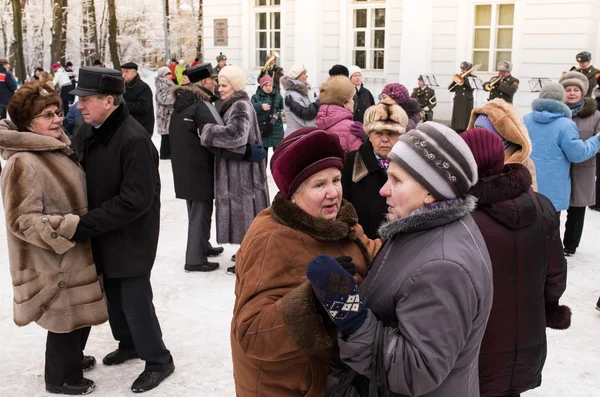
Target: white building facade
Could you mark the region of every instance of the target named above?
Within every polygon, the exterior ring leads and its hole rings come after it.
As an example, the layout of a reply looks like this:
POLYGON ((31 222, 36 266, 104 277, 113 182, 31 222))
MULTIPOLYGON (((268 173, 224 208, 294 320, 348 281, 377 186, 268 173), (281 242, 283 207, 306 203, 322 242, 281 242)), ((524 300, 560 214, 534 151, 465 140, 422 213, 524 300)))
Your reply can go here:
MULTIPOLYGON (((267 56, 274 50, 280 54, 279 64, 287 71, 294 63, 303 63, 308 70, 309 82, 316 90, 328 77, 328 71, 334 64, 357 65, 363 69, 364 84, 377 97, 386 83, 400 82, 410 90, 417 85, 417 77, 421 74, 434 74, 440 87, 435 87, 438 100, 434 118, 438 120, 450 120, 452 110, 452 94, 446 89, 461 62, 481 63, 482 67, 476 74, 484 82, 494 75, 497 62, 507 60, 513 63, 513 75, 521 81, 514 103, 522 113, 528 112, 531 102, 538 94, 530 92, 529 80, 533 78, 548 78, 557 81, 561 74, 576 64, 575 55, 584 50, 592 53, 592 64, 600 65, 600 0, 316 0, 204 0, 205 60, 214 62, 219 52, 227 55, 229 64, 237 65, 247 71, 249 84, 255 83, 267 56), (214 20, 227 19, 227 46, 215 37, 214 20)), ((482 91, 476 95, 476 105, 485 103, 489 93, 482 91)))

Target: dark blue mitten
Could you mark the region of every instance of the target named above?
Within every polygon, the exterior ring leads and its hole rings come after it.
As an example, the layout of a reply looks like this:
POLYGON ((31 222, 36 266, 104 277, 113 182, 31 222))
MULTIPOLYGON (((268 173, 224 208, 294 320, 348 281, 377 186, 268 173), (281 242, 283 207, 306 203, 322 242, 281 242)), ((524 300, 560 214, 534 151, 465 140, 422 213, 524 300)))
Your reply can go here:
POLYGON ((341 332, 347 335, 351 335, 364 323, 367 313, 365 306, 358 293, 358 288, 352 276, 332 257, 328 255, 321 255, 311 261, 307 269, 307 276, 317 297, 325 308, 329 315, 341 332))

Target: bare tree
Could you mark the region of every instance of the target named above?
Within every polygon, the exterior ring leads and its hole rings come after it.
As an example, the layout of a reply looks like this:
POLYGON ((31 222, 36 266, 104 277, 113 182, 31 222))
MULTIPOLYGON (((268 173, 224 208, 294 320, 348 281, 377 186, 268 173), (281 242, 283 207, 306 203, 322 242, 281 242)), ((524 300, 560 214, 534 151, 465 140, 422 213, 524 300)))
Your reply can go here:
POLYGON ((52 0, 53 16, 51 51, 51 63, 60 61, 64 53, 62 47, 64 43, 63 40, 63 17, 65 13, 63 11, 63 0, 52 0))
POLYGON ((198 30, 198 38, 196 50, 197 55, 201 61, 199 62, 203 62, 203 0, 199 0, 198 15, 198 24, 197 22, 198 30))
POLYGON ((62 19, 60 45, 60 61, 62 65, 65 65, 67 61, 66 60, 67 35, 67 28, 68 6, 68 0, 62 0, 62 19))
POLYGON ((82 36, 82 44, 84 65, 92 65, 94 58, 98 57, 98 35, 96 19, 95 5, 94 0, 84 0, 82 6, 83 15, 82 26, 83 33, 82 36))
POLYGON ((20 80, 24 80, 26 76, 26 70, 23 47, 23 42, 22 20, 24 4, 25 0, 12 0, 13 21, 14 39, 12 46, 13 48, 12 55, 14 55, 14 70, 16 75, 20 80))
POLYGON ((108 12, 109 17, 108 18, 108 38, 110 50, 111 60, 115 69, 120 69, 121 66, 119 57, 118 46, 117 41, 118 31, 115 0, 107 0, 108 12))

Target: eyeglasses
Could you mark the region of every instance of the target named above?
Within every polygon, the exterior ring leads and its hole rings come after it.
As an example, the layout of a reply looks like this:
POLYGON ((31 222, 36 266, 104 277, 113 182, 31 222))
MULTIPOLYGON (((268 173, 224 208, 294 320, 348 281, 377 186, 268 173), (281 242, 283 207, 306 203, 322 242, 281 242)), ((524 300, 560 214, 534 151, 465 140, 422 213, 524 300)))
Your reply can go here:
POLYGON ((63 118, 64 116, 63 110, 61 109, 59 109, 53 112, 47 112, 33 117, 34 119, 37 118, 42 118, 45 120, 51 120, 55 117, 53 116, 58 116, 59 118, 63 118))

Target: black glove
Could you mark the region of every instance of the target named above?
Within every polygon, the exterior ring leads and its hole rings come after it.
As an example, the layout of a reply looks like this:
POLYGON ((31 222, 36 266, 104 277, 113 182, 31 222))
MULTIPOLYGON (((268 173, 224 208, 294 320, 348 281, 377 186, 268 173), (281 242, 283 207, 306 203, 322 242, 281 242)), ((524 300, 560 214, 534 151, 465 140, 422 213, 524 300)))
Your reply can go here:
POLYGON ((355 264, 352 261, 352 257, 348 256, 342 256, 334 259, 341 265, 343 269, 353 276, 356 275, 357 272, 355 264))
POLYGON ((80 217, 80 219, 75 232, 72 238, 73 241, 78 242, 84 242, 88 240, 97 234, 95 231, 94 225, 90 222, 87 221, 84 217, 80 217))
POLYGON ((262 144, 252 144, 246 146, 246 152, 243 159, 246 161, 255 162, 259 162, 265 159, 267 155, 267 151, 262 144))

